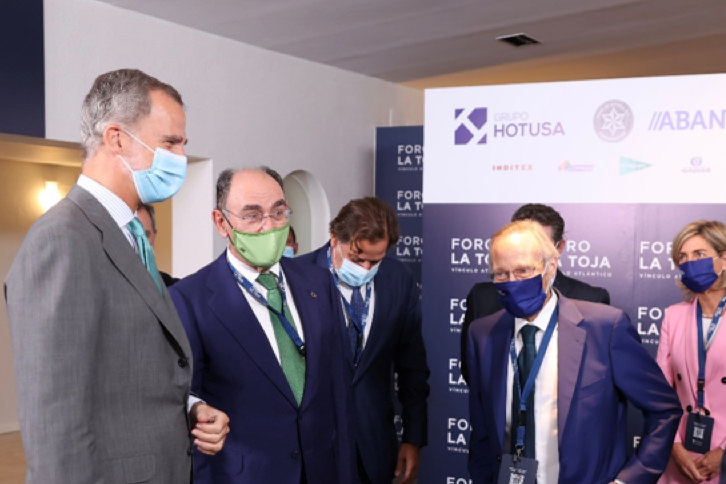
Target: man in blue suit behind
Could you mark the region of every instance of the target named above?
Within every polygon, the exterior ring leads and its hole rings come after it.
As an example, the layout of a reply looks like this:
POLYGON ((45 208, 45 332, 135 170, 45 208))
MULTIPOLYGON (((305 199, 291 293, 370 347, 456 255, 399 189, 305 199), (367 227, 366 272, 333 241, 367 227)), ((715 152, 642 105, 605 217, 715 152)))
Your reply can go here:
POLYGON ((262 170, 225 170, 218 178, 216 207, 212 214, 217 231, 230 241, 227 250, 214 262, 172 286, 171 294, 189 338, 194 358, 192 387, 200 398, 225 411, 234 421, 224 451, 213 457, 197 453, 194 457, 194 482, 205 484, 252 484, 269 483, 292 484, 338 484, 355 482, 355 470, 350 383, 342 359, 342 340, 338 293, 329 272, 296 259, 281 258, 287 238, 289 209, 280 185, 262 170))
POLYGON ((338 304, 345 314, 346 325, 342 327, 347 336, 344 344, 348 349, 344 365, 349 368, 352 380, 356 422, 356 441, 359 477, 362 483, 389 484, 395 475, 400 477, 399 483, 412 483, 417 476, 420 448, 427 443, 427 423, 428 369, 421 329, 420 293, 413 278, 400 261, 385 257, 386 251, 396 243, 399 237, 398 223, 392 209, 378 198, 368 197, 351 201, 343 207, 330 224, 330 242, 317 250, 301 257, 332 272, 340 292, 338 304), (399 448, 394 423, 394 400, 392 376, 394 371, 398 374, 398 399, 402 405, 403 441, 399 448))
POLYGON ((540 225, 531 220, 509 223, 493 236, 490 253, 492 276, 504 309, 472 322, 467 339, 467 357, 470 364, 470 419, 473 428, 469 468, 474 483, 529 482, 540 484, 646 484, 655 483, 667 464, 679 419, 679 402, 655 362, 642 347, 637 333, 624 312, 611 306, 566 298, 551 288, 557 269, 558 252, 540 225), (626 455, 626 404, 628 400, 644 413, 644 426, 641 443, 632 458, 626 455), (519 481, 522 473, 528 474, 531 480, 519 481), (535 390, 527 391, 533 381, 535 390))

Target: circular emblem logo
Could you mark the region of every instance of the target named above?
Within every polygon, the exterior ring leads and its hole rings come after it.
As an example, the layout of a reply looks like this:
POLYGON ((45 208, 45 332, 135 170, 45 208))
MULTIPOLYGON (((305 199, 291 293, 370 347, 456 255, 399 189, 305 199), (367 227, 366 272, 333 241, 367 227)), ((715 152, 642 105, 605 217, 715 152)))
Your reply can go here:
POLYGON ((596 111, 593 120, 595 132, 603 141, 610 142, 619 142, 628 136, 633 128, 634 118, 631 108, 624 102, 619 100, 609 100, 601 105, 596 111))

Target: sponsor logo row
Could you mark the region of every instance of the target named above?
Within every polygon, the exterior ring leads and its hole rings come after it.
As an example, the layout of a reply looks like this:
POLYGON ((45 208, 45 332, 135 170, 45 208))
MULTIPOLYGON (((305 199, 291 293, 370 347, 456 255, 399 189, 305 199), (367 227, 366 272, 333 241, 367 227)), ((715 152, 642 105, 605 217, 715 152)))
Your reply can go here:
MULTIPOLYGON (((636 128, 652 132, 689 132, 722 131, 726 130, 726 109, 657 110, 644 116, 641 124, 636 124, 636 116, 632 108, 624 101, 617 99, 612 99, 601 103, 592 115, 591 126, 598 138, 607 143, 616 143, 626 139, 636 128)), ((552 117, 533 116, 528 111, 506 112, 490 112, 490 108, 477 106, 454 109, 454 123, 453 141, 454 145, 482 145, 514 139, 563 137, 567 136, 568 128, 565 121, 552 117)), ((582 120, 569 121, 580 123, 582 120)))

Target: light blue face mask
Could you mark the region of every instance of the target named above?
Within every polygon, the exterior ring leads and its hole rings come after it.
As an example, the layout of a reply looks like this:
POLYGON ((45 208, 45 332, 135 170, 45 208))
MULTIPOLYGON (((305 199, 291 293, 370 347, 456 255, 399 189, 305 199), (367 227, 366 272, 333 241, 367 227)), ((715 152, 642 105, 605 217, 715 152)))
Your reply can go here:
POLYGON ((374 264, 369 270, 359 265, 342 256, 342 252, 339 252, 342 260, 342 264, 337 270, 338 277, 347 285, 353 287, 359 287, 364 285, 373 280, 377 273, 381 262, 374 264))
POLYGON ((133 170, 122 156, 118 155, 126 167, 130 170, 138 196, 143 203, 151 203, 163 201, 173 196, 181 187, 185 179, 187 166, 187 160, 186 156, 175 154, 165 149, 158 147, 154 150, 147 145, 133 134, 124 129, 128 135, 154 154, 152 165, 148 170, 133 170))
POLYGON ((294 248, 290 246, 286 246, 283 251, 282 256, 283 257, 293 258, 295 257, 294 248))

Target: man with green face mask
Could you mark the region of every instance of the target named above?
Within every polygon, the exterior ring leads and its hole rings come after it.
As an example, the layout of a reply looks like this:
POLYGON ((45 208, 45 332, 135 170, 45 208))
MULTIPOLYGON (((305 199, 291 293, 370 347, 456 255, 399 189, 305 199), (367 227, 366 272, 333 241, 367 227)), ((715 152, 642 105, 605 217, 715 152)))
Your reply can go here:
POLYGON ((231 482, 240 484, 268 482, 331 484, 355 482, 351 422, 352 407, 349 386, 342 364, 342 323, 335 285, 327 271, 296 259, 282 258, 289 230, 289 210, 281 187, 273 177, 261 170, 226 170, 218 177, 216 207, 211 214, 218 233, 229 242, 227 249, 217 260, 174 285, 170 291, 190 340, 195 363, 192 387, 202 399, 227 412, 235 422, 228 435, 225 450, 213 459, 198 453, 194 459, 195 483, 231 482))

